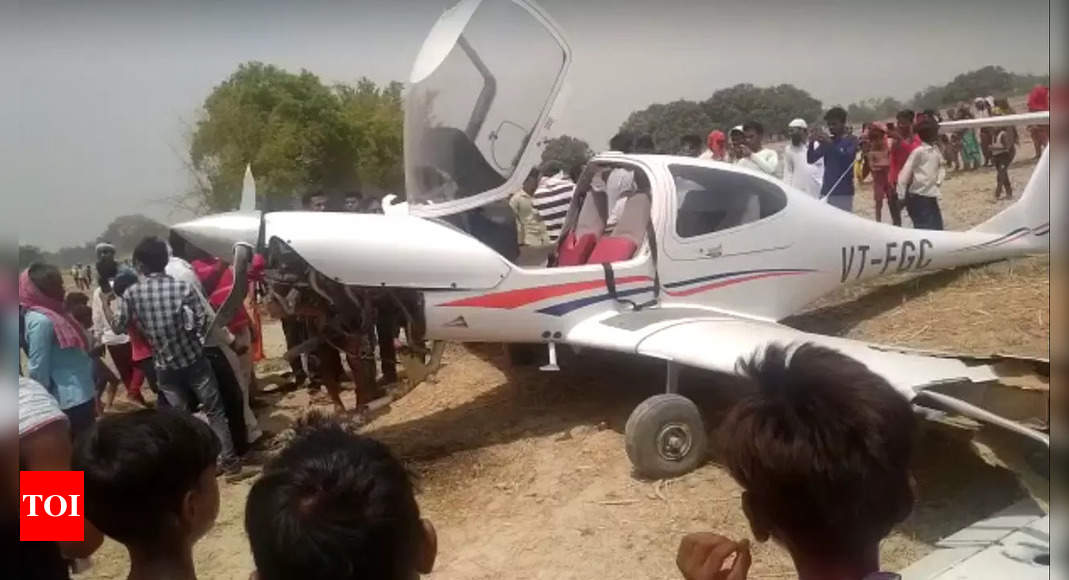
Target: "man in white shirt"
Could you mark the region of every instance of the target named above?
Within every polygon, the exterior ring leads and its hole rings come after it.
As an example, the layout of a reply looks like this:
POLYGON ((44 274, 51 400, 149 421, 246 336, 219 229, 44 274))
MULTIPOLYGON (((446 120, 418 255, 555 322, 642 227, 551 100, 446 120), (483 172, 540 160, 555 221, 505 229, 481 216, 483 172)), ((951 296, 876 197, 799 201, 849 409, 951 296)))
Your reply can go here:
MULTIPOLYGON (((625 202, 624 198, 626 194, 634 190, 634 175, 632 170, 624 168, 616 168, 611 171, 606 179, 605 191, 606 191, 608 215, 606 229, 610 231, 617 221, 621 213, 625 202)), ((610 152, 629 154, 635 149, 635 137, 629 133, 621 132, 613 137, 609 142, 610 152)))
POLYGON ((815 198, 819 198, 821 184, 821 180, 815 176, 822 176, 823 170, 823 160, 818 160, 819 168, 815 169, 807 160, 807 137, 808 127, 806 121, 797 117, 788 124, 788 130, 790 141, 783 151, 783 180, 786 184, 806 193, 815 198))
POLYGON ((906 208, 915 228, 920 229, 943 230, 943 221, 939 205, 940 189, 945 176, 945 157, 936 145, 938 137, 939 125, 934 120, 926 119, 914 128, 922 144, 911 152, 898 176, 897 193, 900 199, 904 199, 906 208))
POLYGON ((774 150, 765 148, 762 143, 764 130, 762 124, 756 121, 749 121, 743 125, 743 138, 736 146, 736 165, 774 176, 779 163, 778 155, 774 150))

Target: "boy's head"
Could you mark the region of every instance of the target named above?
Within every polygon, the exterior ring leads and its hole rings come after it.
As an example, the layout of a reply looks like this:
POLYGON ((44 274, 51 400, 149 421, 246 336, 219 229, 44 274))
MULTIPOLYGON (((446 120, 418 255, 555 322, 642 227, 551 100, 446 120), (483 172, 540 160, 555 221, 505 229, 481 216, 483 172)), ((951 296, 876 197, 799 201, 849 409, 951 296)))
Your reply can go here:
POLYGON ((725 465, 743 489, 743 507, 758 541, 774 537, 791 551, 826 560, 852 557, 878 543, 894 526, 908 515, 913 501, 909 471, 915 420, 909 403, 884 380, 857 361, 828 348, 809 344, 787 347, 774 345, 738 366, 752 382, 752 389, 735 405, 720 428, 721 453, 725 465))
POLYGON ((166 242, 154 236, 150 236, 143 239, 136 247, 133 253, 134 262, 141 271, 146 274, 155 274, 164 272, 170 257, 166 242))
POLYGON ((933 144, 937 142, 939 134, 939 123, 933 119, 925 117, 915 126, 915 131, 922 142, 929 144, 933 144))
POLYGON ((138 282, 138 278, 136 274, 129 270, 123 270, 117 275, 112 283, 112 290, 120 297, 124 296, 125 291, 131 286, 138 282))
POLYGON ((142 410, 129 413, 104 416, 77 442, 72 469, 84 471, 85 515, 101 531, 132 550, 155 550, 162 546, 181 542, 190 547, 212 527, 219 510, 219 492, 216 480, 216 462, 220 449, 219 442, 206 424, 190 415, 166 410, 142 410))
POLYGON ((437 541, 433 526, 421 519, 408 472, 383 443, 346 431, 340 424, 313 414, 298 424, 296 438, 265 469, 264 474, 253 486, 247 499, 245 521, 259 580, 351 580, 367 578, 402 580, 431 571, 437 552, 437 541))
POLYGON ((681 137, 680 144, 680 151, 682 155, 691 156, 696 156, 700 154, 703 146, 703 140, 699 135, 693 134, 686 134, 681 137))
POLYGON ((824 117, 826 123, 830 134, 837 137, 842 135, 846 132, 847 111, 841 107, 836 106, 828 110, 824 117))
POLYGON ((93 326, 92 314, 92 310, 90 306, 83 304, 76 304, 69 308, 68 311, 75 320, 84 328, 88 330, 93 326))
POLYGON ((898 112, 896 115, 896 121, 900 135, 907 137, 911 136, 914 124, 915 114, 912 110, 907 109, 898 112))
POLYGON ((64 307, 66 311, 71 312, 78 306, 88 306, 90 302, 89 298, 84 292, 69 292, 64 298, 64 307))
POLYGON ((54 300, 61 301, 65 300, 65 291, 63 278, 58 268, 50 264, 36 262, 31 264, 27 269, 27 275, 32 284, 44 295, 54 300))
POLYGON ((315 191, 309 192, 302 196, 302 206, 304 210, 311 211, 323 212, 327 211, 330 199, 326 192, 317 190, 315 191))
POLYGON ((763 126, 760 122, 753 120, 747 122, 743 125, 743 129, 746 143, 752 151, 758 151, 764 147, 762 145, 764 130, 763 126))

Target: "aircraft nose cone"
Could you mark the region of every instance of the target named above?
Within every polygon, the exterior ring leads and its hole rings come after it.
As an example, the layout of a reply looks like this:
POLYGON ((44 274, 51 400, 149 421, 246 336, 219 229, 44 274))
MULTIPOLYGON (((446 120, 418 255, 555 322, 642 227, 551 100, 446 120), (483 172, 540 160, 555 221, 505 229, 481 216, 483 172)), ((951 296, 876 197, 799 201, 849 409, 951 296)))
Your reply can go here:
POLYGON ((233 254, 234 244, 245 243, 256 247, 260 236, 261 214, 257 211, 237 211, 211 215, 174 225, 171 229, 187 242, 216 257, 229 260, 233 254))

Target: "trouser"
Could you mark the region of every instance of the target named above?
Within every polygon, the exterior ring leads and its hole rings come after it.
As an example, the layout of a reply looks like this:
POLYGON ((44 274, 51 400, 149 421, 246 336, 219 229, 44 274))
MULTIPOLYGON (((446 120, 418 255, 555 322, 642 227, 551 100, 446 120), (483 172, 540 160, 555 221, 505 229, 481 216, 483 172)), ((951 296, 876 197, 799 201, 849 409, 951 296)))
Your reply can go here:
POLYGON ((229 428, 219 385, 211 364, 205 355, 189 366, 179 369, 158 369, 158 385, 172 407, 189 412, 194 400, 198 401, 208 419, 208 424, 220 442, 221 450, 220 458, 223 464, 231 464, 237 461, 233 439, 229 428))
POLYGON ((389 297, 378 301, 376 308, 376 322, 375 329, 379 351, 381 370, 384 382, 388 383, 397 382, 397 359, 395 343, 399 331, 398 320, 401 315, 396 304, 389 297))
POLYGON ((902 199, 901 201, 892 187, 892 189, 887 196, 888 208, 893 225, 898 226, 902 226, 902 214, 903 206, 902 199))
POLYGON ((1004 193, 1009 197, 1013 197, 1012 185, 1008 173, 1008 168, 1015 156, 1015 152, 1002 152, 992 156, 992 160, 996 170, 996 181, 997 185, 995 195, 996 199, 1004 193))
POLYGON ((63 410, 68 420, 71 438, 73 440, 89 429, 94 424, 96 417, 96 407, 94 399, 79 405, 63 410))
POLYGON ((221 348, 229 363, 241 392, 243 420, 246 432, 243 439, 250 443, 259 438, 262 434, 255 415, 249 404, 250 384, 252 373, 252 341, 250 328, 246 327, 234 332, 236 347, 245 347, 245 352, 239 355, 230 348, 221 348))
POLYGON ((156 372, 151 358, 147 358, 139 361, 133 361, 132 381, 137 387, 140 392, 140 385, 147 383, 151 391, 156 395, 158 408, 165 408, 168 406, 166 397, 162 396, 157 383, 156 372))
POLYGON ((555 249, 556 245, 523 245, 519 247, 519 254, 516 261, 516 265, 523 267, 546 267, 549 257, 555 249))
MULTIPOLYGON (((287 351, 303 343, 308 337, 306 322, 300 318, 292 317, 286 317, 281 320, 281 323, 286 342, 287 351)), ((308 375, 302 363, 305 357, 303 355, 290 361, 291 367, 295 382, 302 382, 307 379, 308 375)))
POLYGON ((209 362, 217 381, 229 430, 237 455, 244 455, 248 449, 247 429, 243 410, 241 389, 227 353, 227 347, 210 346, 205 348, 205 355, 209 362))
POLYGON ((853 205, 853 195, 832 195, 827 198, 828 204, 841 210, 852 213, 853 205))
POLYGON ((915 229, 938 230, 943 230, 943 221, 938 201, 935 197, 920 195, 908 193, 905 200, 906 207, 915 229))
POLYGON ((111 345, 106 346, 109 355, 131 399, 136 399, 140 398, 140 384, 134 385, 133 379, 132 345, 128 342, 123 344, 111 345))

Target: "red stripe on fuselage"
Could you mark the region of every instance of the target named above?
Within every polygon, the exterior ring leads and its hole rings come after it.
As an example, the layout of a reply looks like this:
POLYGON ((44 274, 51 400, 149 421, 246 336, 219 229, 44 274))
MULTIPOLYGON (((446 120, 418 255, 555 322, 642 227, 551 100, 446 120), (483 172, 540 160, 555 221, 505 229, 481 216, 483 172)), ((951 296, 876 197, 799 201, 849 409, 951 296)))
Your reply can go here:
MULTIPOLYGON (((605 286, 605 279, 518 289, 462 299, 441 304, 438 306, 453 307, 470 307, 504 309, 513 309, 546 299, 568 295, 578 292, 600 288, 605 286)), ((633 276, 618 279, 616 284, 625 284, 644 281, 651 281, 651 278, 644 276, 633 276)))

